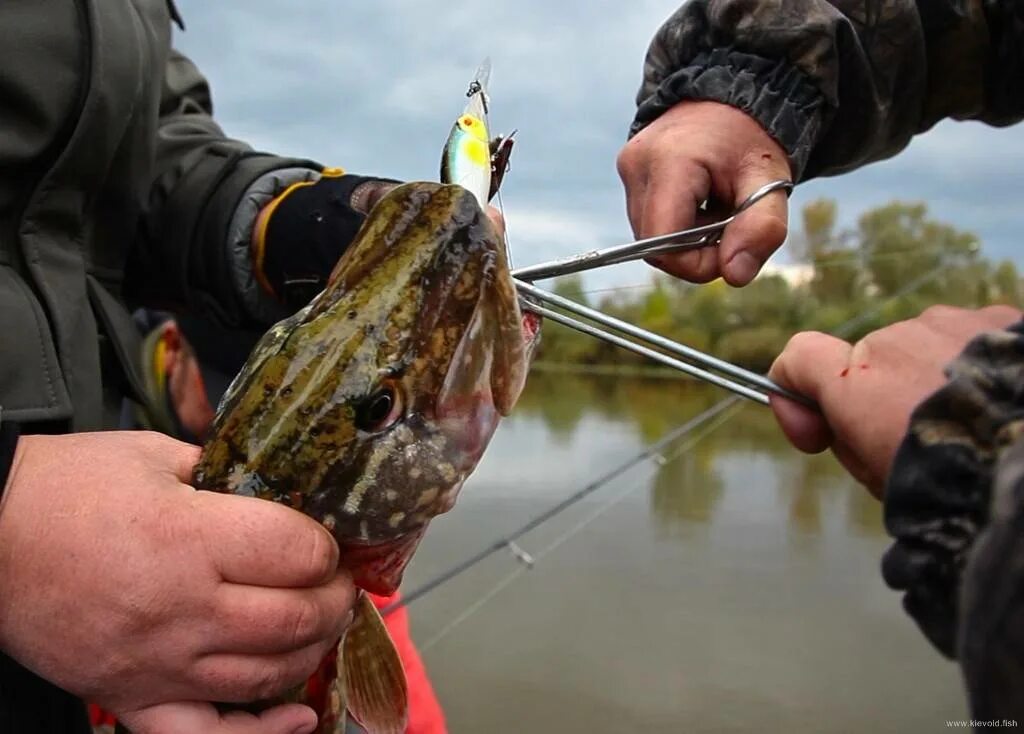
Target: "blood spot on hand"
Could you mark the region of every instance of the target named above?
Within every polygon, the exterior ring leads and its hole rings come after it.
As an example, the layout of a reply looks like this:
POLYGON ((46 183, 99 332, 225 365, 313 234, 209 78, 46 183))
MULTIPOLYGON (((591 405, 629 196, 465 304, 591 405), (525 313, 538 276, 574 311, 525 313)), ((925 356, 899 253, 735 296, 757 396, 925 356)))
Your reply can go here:
POLYGON ((866 370, 870 367, 866 364, 861 364, 860 367, 861 370, 866 370))
POLYGON ((849 371, 849 367, 847 367, 842 370, 840 374, 840 377, 845 377, 848 375, 849 371))

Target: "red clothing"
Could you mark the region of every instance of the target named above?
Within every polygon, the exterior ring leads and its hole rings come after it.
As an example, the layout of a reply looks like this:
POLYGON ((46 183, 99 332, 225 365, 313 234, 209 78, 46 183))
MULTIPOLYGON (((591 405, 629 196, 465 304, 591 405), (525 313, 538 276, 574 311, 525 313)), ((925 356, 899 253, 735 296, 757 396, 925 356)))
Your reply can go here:
MULTIPOLYGON (((394 643, 404 668, 408 686, 409 720, 405 734, 448 734, 443 711, 434 691, 426 670, 410 634, 407 608, 402 607, 384 616, 384 621, 394 643)), ((381 597, 370 593, 370 597, 379 610, 388 605, 400 599, 399 591, 389 597, 381 597)))

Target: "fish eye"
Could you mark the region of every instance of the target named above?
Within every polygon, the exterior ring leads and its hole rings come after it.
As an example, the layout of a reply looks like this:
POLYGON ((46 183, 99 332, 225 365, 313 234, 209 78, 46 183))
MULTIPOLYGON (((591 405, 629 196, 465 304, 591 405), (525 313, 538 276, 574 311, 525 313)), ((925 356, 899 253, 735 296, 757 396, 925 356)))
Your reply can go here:
POLYGON ((363 401, 356 410, 356 427, 360 430, 371 433, 378 432, 393 425, 402 415, 404 407, 401 395, 396 386, 393 382, 389 381, 382 384, 379 389, 363 401))

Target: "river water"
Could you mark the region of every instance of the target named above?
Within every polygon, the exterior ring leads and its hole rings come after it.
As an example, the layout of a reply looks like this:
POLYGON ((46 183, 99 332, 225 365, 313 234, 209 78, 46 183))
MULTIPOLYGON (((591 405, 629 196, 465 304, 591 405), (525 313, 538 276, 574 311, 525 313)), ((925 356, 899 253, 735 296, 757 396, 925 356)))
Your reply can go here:
MULTIPOLYGON (((957 668, 930 648, 879 576, 879 559, 887 545, 879 504, 844 474, 830 455, 807 457, 789 449, 765 407, 739 404, 664 449, 661 460, 646 460, 518 542, 527 553, 542 555, 530 570, 503 551, 410 606, 413 629, 454 734, 752 732, 927 732, 944 730, 946 720, 966 717, 957 668)), ((601 378, 535 373, 514 415, 505 420, 452 513, 435 520, 405 579, 406 593, 631 458, 669 431, 726 397, 723 391, 683 381, 601 378)))

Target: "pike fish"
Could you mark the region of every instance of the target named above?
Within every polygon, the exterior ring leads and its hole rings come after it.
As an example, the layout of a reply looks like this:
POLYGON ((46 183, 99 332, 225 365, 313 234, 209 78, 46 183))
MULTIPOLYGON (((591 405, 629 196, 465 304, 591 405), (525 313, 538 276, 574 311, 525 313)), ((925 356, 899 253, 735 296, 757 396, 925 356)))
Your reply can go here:
MULTIPOLYGON (((332 533, 341 550, 340 562, 360 589, 380 594, 393 594, 432 517, 451 509, 462 486, 479 461, 501 417, 511 410, 523 387, 540 324, 536 316, 520 310, 503 242, 476 195, 459 185, 417 182, 399 186, 378 202, 334 270, 324 291, 305 309, 275 326, 264 336, 220 403, 212 436, 193 472, 196 487, 257 497, 284 504, 313 517, 332 533)), ((361 593, 353 623, 339 643, 336 654, 307 685, 284 698, 311 704, 321 716, 320 733, 343 732, 346 708, 370 734, 401 734, 407 715, 404 673, 376 607, 361 593)))

